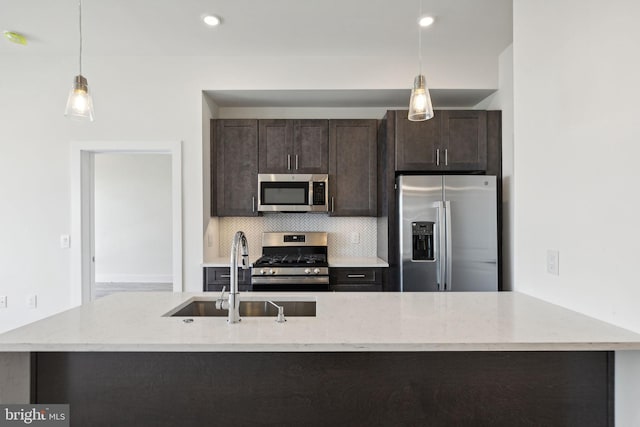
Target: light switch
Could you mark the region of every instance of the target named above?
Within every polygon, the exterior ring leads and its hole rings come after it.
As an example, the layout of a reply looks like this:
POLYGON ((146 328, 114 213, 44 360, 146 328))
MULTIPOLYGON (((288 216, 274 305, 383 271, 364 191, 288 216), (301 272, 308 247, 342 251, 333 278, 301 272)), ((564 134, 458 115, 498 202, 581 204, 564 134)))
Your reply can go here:
POLYGON ((7 296, 0 296, 0 309, 6 309, 7 307, 7 296))
POLYGON ((359 244, 360 242, 360 236, 359 232, 352 232, 350 238, 351 243, 354 244, 359 244))
POLYGON ((61 235, 60 238, 60 248, 65 249, 70 248, 70 235, 61 235))
POLYGON ((28 295, 26 300, 27 306, 28 308, 33 309, 37 308, 37 295, 35 294, 30 294, 32 295, 28 295))
POLYGON ((559 250, 547 250, 547 273, 554 275, 559 275, 559 250))

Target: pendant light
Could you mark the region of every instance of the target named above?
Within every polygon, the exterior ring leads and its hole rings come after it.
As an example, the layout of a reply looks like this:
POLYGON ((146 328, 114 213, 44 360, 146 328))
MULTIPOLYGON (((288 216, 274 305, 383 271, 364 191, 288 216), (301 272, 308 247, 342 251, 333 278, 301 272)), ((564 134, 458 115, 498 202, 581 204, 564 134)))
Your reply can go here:
MULTIPOLYGON (((418 53, 419 59, 419 73, 414 80, 414 86, 412 90, 409 105, 408 121, 424 121, 430 119, 434 116, 430 95, 426 83, 426 79, 422 71, 422 24, 419 27, 418 53)), ((419 17, 421 23, 424 19, 422 16, 422 0, 419 0, 419 17)), ((434 21, 431 20, 428 25, 434 21)))
POLYGON ((82 119, 94 120, 94 115, 92 99, 89 90, 87 80, 82 74, 82 0, 78 0, 79 20, 79 74, 74 77, 73 85, 69 95, 65 111, 65 116, 82 119))

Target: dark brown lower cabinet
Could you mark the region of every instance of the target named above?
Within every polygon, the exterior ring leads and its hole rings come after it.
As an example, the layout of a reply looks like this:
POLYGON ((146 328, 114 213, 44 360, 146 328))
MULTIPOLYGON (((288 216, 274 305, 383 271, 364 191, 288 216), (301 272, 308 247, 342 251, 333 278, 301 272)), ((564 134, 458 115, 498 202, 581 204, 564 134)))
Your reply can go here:
POLYGON ((614 427, 613 382, 614 353, 605 351, 581 352, 544 351, 538 352, 319 352, 272 353, 94 352, 51 352, 35 354, 32 375, 34 379, 33 403, 43 404, 69 403, 71 426, 183 426, 306 426, 489 426, 493 427, 534 426, 614 427))
POLYGON ((381 268, 363 267, 332 267, 330 270, 330 290, 335 291, 357 292, 362 291, 382 291, 384 282, 385 269, 381 268))
MULTIPOLYGON (((226 291, 230 290, 230 267, 205 267, 204 270, 203 291, 213 291, 218 292, 222 291, 223 287, 226 287, 226 291)), ((251 269, 244 270, 238 267, 238 279, 239 291, 251 291, 251 269)))

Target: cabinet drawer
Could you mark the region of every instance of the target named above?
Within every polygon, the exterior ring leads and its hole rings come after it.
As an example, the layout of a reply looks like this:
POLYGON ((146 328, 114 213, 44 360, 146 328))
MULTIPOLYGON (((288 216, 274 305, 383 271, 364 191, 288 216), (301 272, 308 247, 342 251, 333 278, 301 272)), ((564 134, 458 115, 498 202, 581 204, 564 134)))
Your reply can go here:
POLYGON ((382 268, 331 268, 331 274, 332 282, 336 284, 349 283, 382 283, 382 268))
MULTIPOLYGON (((230 268, 224 267, 206 267, 204 274, 204 285, 210 285, 214 284, 229 285, 230 281, 230 268)), ((239 284, 245 284, 249 285, 251 277, 250 269, 244 270, 240 268, 238 270, 238 280, 239 284)))
POLYGON ((338 292, 378 292, 382 291, 382 284, 370 283, 338 283, 331 286, 330 290, 338 292))

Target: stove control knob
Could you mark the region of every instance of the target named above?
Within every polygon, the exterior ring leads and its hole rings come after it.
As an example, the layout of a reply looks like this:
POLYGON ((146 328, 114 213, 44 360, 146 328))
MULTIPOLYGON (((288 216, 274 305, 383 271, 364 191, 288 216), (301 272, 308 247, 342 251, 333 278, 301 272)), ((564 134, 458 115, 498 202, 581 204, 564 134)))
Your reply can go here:
POLYGON ((266 270, 265 269, 261 269, 260 272, 260 274, 264 275, 265 273, 266 275, 266 270))
POLYGON ((318 274, 320 273, 320 269, 319 268, 315 268, 313 271, 314 274, 318 274))
POLYGON ((311 273, 311 269, 307 268, 304 270, 305 275, 306 274, 310 274, 311 273))
POLYGON ((276 272, 274 269, 269 269, 269 274, 274 275, 276 272))

